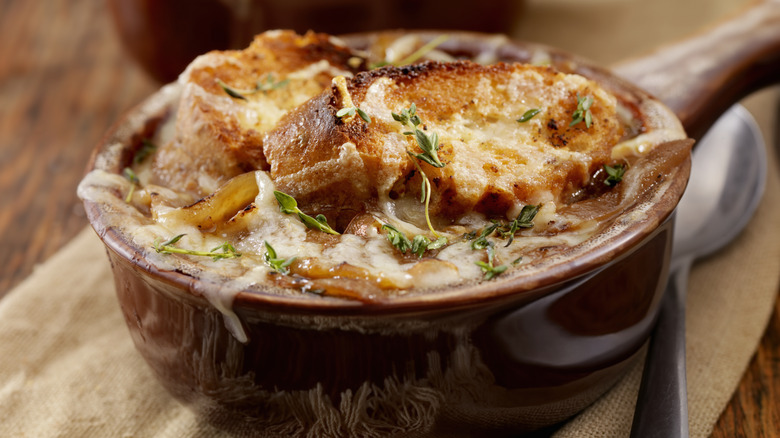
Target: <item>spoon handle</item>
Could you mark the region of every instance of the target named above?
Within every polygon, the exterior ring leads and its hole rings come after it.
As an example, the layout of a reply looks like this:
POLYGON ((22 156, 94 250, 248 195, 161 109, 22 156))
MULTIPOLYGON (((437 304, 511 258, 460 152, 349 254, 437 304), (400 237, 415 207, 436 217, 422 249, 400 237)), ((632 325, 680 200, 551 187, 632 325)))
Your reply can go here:
POLYGON ((648 91, 670 107, 680 118, 690 138, 700 139, 719 116, 740 99, 752 92, 769 85, 780 82, 780 0, 765 0, 758 3, 752 2, 751 6, 709 28, 688 38, 659 49, 643 57, 622 62, 612 67, 616 73, 648 91))
POLYGON ((673 271, 662 301, 658 322, 650 341, 631 431, 631 438, 684 438, 689 437, 687 399, 685 345, 685 302, 688 279, 691 263, 686 261, 673 271))

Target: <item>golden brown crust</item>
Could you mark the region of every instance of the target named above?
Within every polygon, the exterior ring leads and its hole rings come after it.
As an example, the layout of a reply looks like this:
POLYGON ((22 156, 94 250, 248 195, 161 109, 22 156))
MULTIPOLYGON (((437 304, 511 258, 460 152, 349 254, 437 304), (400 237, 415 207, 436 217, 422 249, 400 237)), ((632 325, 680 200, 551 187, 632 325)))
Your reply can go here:
POLYGON ((175 139, 162 147, 155 162, 155 183, 201 195, 209 194, 220 184, 231 177, 251 169, 267 169, 262 149, 264 135, 284 113, 322 91, 336 74, 351 74, 365 67, 365 62, 349 49, 333 41, 329 36, 310 32, 303 36, 287 31, 275 31, 258 35, 247 49, 239 51, 213 51, 196 59, 180 77, 179 82, 184 85, 177 118, 175 139), (251 93, 243 93, 245 99, 228 96, 221 84, 237 90, 252 90, 259 85, 264 89, 251 93))
MULTIPOLYGON (((323 60, 343 70, 355 72, 360 68, 365 69, 363 61, 358 55, 343 45, 336 45, 329 35, 311 32, 304 35, 299 35, 289 31, 275 31, 257 35, 248 48, 240 51, 215 51, 205 56, 214 55, 228 57, 233 62, 225 62, 218 65, 207 65, 188 69, 188 81, 198 84, 212 94, 222 94, 222 89, 214 79, 219 79, 235 88, 242 89, 250 89, 254 87, 257 80, 267 74, 282 75, 300 70, 323 60), (354 64, 353 59, 358 60, 354 64)), ((301 85, 307 86, 316 85, 317 93, 329 85, 331 76, 327 75, 318 75, 301 85)))
POLYGON ((406 152, 421 153, 413 138, 401 134, 409 129, 391 118, 391 112, 398 112, 414 103, 423 122, 420 127, 425 133, 438 133, 440 146, 438 156, 446 166, 439 168, 419 162, 433 186, 430 210, 432 214, 452 219, 473 210, 493 216, 504 216, 517 205, 564 199, 587 183, 592 173, 610 160, 611 148, 622 138, 624 128, 618 121, 615 99, 595 83, 579 76, 563 75, 552 68, 515 64, 498 64, 487 66, 465 61, 449 63, 429 62, 400 68, 388 67, 361 73, 347 82, 348 97, 336 86, 292 112, 266 138, 265 154, 277 185, 317 208, 338 205, 353 209, 375 196, 420 196, 421 179, 413 161, 406 152), (594 98, 591 110, 593 122, 589 128, 582 122, 571 126, 573 113, 577 110, 578 96, 594 98), (335 114, 349 100, 372 116, 371 124, 357 117, 340 119, 335 114), (540 113, 529 122, 516 122, 526 109, 540 109, 540 113), (321 168, 329 172, 312 171, 321 168))

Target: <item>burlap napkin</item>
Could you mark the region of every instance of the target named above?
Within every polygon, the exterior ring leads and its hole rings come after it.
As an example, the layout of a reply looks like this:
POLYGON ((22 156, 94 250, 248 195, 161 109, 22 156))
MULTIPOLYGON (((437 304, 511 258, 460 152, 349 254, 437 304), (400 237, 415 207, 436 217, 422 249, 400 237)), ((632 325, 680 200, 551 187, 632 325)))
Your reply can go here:
MULTIPOLYGON (((102 244, 91 229, 86 229, 0 302, 0 437, 61 437, 195 437, 218 436, 224 433, 205 423, 164 391, 133 347, 114 295, 112 278, 102 244)), ((780 211, 780 179, 776 164, 770 171, 766 195, 753 221, 739 239, 719 254, 697 264, 691 276, 688 304, 688 371, 691 436, 707 436, 738 383, 760 339, 774 305, 780 269, 780 228, 776 227, 780 211)), ((563 437, 578 436, 620 437, 628 435, 641 372, 641 363, 595 404, 564 426, 557 434, 563 437)), ((771 118, 778 93, 769 93, 748 105, 758 117, 771 118)), ((771 126, 770 120, 762 120, 763 127, 771 126)))

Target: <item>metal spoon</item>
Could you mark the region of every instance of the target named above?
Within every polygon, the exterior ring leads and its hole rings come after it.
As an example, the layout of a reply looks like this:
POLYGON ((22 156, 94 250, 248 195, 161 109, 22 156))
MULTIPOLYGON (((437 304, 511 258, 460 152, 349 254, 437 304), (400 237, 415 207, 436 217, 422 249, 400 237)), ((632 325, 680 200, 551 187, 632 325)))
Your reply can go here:
POLYGON ((726 245, 738 235, 752 217, 763 192, 766 173, 766 159, 764 142, 752 118, 744 108, 736 105, 722 117, 695 148, 690 182, 676 212, 670 279, 662 302, 658 322, 650 342, 630 437, 640 438, 655 437, 663 438, 688 437, 688 422, 685 353, 685 302, 689 271, 694 260, 710 254, 726 245))

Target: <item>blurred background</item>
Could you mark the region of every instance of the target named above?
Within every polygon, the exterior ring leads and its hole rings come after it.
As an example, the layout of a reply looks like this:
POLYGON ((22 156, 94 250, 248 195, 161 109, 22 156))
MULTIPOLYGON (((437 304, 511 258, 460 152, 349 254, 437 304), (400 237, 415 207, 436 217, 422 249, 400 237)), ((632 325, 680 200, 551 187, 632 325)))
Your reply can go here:
POLYGON ((473 0, 394 0, 390 1, 334 0, 107 0, 107 6, 123 47, 155 80, 166 82, 173 80, 194 57, 209 50, 246 47, 256 33, 269 29, 292 29, 300 33, 310 30, 338 34, 384 29, 452 29, 506 34, 517 39, 540 42, 571 51, 605 64, 630 57, 691 32, 731 12, 746 2, 742 0, 690 0, 670 10, 669 6, 681 3, 667 0, 646 1, 626 0, 495 0, 478 2, 473 0))
MULTIPOLYGON (((393 28, 459 29, 506 33, 513 38, 553 45, 607 65, 638 55, 692 33, 728 15, 747 4, 748 0, 495 0, 399 0, 393 1, 339 0, 0 0, 0 235, 0 298, 30 274, 38 263, 44 261, 88 224, 75 192, 93 147, 121 114, 176 76, 196 55, 212 49, 240 48, 247 45, 253 34, 273 27, 341 33, 393 28)), ((780 429, 780 377, 776 364, 780 361, 780 325, 776 310, 760 349, 727 411, 723 414, 713 436, 771 436, 763 433, 780 429)), ((778 88, 774 86, 743 101, 761 125, 768 144, 777 138, 778 88)))
POLYGON ((350 0, 172 0, 165 1, 145 0, 108 0, 110 9, 124 47, 156 79, 166 82, 175 78, 194 56, 212 49, 237 48, 247 47, 256 33, 269 29, 291 29, 301 33, 311 30, 333 34, 340 34, 392 28, 431 28, 468 30, 506 33, 511 29, 523 5, 523 1, 503 0, 488 1, 476 8, 474 0, 404 0, 382 1, 350 0))

